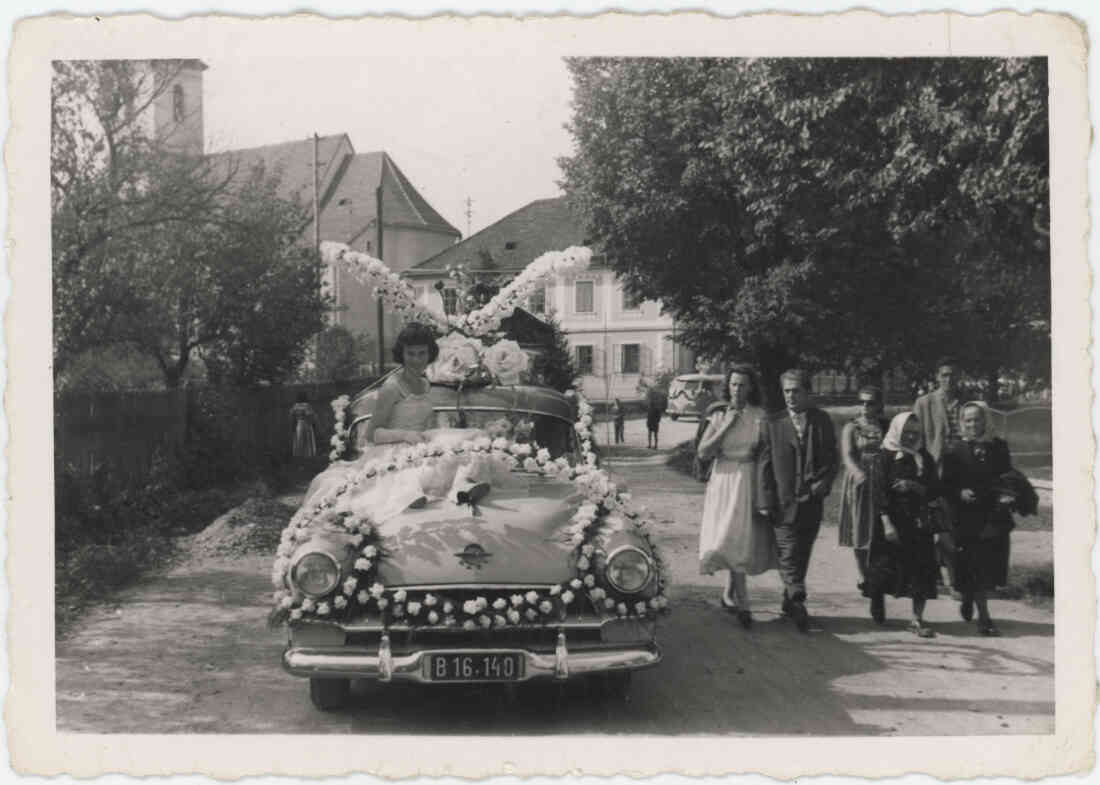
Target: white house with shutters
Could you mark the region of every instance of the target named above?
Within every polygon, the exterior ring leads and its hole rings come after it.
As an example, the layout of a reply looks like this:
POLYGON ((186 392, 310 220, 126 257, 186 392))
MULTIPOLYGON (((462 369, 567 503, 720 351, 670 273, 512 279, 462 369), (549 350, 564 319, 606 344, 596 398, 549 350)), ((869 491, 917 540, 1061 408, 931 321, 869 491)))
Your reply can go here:
MULTIPOLYGON (((631 299, 598 252, 591 266, 583 272, 557 277, 531 299, 527 309, 536 315, 555 314, 568 339, 585 396, 594 401, 606 401, 617 397, 625 401, 641 397, 639 386, 663 371, 694 372, 694 355, 675 341, 676 327, 671 317, 662 314, 659 302, 631 299)), ((457 244, 447 248, 404 273, 423 303, 453 314, 463 306, 445 269, 450 265, 464 265, 468 272, 513 276, 544 252, 589 243, 582 224, 569 210, 564 197, 534 201, 457 244)))

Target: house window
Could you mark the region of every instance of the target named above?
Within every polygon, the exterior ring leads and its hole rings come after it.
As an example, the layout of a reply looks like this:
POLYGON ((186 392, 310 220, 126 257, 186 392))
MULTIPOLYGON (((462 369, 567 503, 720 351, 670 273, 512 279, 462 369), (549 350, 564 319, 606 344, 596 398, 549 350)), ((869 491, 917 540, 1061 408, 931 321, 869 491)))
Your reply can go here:
POLYGON ((577 281, 575 284, 575 309, 576 313, 594 313, 594 281, 577 281))
POLYGON ((423 296, 424 291, 424 287, 415 286, 412 287, 413 295, 415 301, 420 302, 423 296))
POLYGON ((640 309, 643 301, 641 298, 637 298, 624 289, 622 292, 622 309, 625 311, 632 311, 640 309))
POLYGON ((592 375, 594 363, 593 358, 593 347, 590 345, 580 345, 575 347, 575 364, 578 375, 592 375))
POLYGON ((621 346, 621 365, 622 373, 627 374, 636 374, 640 372, 640 344, 625 344, 621 346))
POLYGON ((184 92, 181 85, 175 84, 172 91, 173 99, 173 119, 177 122, 183 122, 185 110, 184 103, 184 92))
POLYGON ((456 289, 444 289, 442 295, 443 305, 445 314, 449 315, 453 315, 457 314, 458 298, 458 293, 456 289))
POLYGON ((544 314, 546 311, 546 291, 545 287, 539 287, 531 296, 528 303, 531 313, 538 314, 544 314))

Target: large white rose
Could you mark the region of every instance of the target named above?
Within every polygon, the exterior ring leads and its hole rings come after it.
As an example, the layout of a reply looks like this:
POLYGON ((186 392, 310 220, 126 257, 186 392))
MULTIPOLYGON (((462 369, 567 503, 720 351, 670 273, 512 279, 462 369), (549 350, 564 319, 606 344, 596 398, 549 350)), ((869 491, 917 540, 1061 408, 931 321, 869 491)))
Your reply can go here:
POLYGON ((458 383, 462 381, 479 366, 484 349, 480 341, 457 333, 451 333, 438 341, 439 354, 436 360, 427 370, 427 376, 431 381, 439 383, 458 383))
POLYGON ((514 340, 502 340, 485 349, 484 362, 490 373, 496 377, 500 384, 510 385, 519 384, 521 373, 527 370, 529 363, 529 358, 526 352, 514 340))

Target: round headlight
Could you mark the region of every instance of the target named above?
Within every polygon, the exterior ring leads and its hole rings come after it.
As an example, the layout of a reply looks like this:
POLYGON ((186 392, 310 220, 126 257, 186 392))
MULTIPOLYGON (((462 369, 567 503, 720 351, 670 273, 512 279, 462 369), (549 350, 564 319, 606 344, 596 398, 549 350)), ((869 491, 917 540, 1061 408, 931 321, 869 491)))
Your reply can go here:
POLYGON ((648 556, 643 552, 631 546, 626 546, 612 553, 608 559, 605 571, 605 576, 609 584, 616 590, 623 593, 631 594, 641 591, 649 582, 652 572, 652 567, 648 556))
POLYGON ((311 552, 300 558, 295 565, 292 572, 292 582, 298 589, 311 598, 317 598, 325 595, 332 591, 338 584, 340 575, 339 567, 333 557, 326 553, 320 552, 311 552))

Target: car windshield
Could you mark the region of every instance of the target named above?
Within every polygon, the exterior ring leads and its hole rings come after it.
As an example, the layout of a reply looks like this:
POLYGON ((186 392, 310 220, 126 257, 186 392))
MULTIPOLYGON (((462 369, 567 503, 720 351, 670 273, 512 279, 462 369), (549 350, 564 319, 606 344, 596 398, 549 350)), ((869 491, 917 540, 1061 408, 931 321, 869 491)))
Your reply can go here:
MULTIPOLYGON (((521 443, 533 442, 548 450, 554 458, 562 456, 570 457, 574 449, 574 426, 553 416, 523 412, 504 412, 497 410, 464 409, 461 414, 455 409, 436 411, 436 427, 443 428, 466 427, 483 429, 492 437, 503 436, 521 443)), ((361 420, 353 426, 349 444, 354 445, 358 454, 366 443, 367 420, 361 420)))

